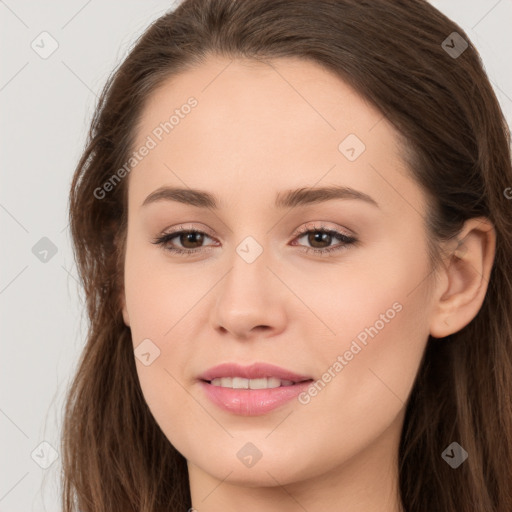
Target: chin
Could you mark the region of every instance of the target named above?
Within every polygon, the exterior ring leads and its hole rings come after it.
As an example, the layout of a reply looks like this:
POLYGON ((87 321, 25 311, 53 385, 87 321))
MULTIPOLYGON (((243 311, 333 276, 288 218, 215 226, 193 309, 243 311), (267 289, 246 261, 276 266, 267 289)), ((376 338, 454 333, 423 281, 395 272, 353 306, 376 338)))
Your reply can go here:
POLYGON ((278 453, 271 457, 262 456, 260 460, 251 467, 246 467, 235 454, 233 458, 227 457, 225 451, 223 457, 217 460, 216 464, 211 464, 212 458, 207 461, 200 461, 199 464, 194 464, 199 470, 207 473, 216 479, 233 485, 237 485, 254 488, 263 487, 275 487, 279 485, 287 485, 311 477, 312 468, 311 460, 303 468, 300 463, 298 454, 287 460, 278 453))

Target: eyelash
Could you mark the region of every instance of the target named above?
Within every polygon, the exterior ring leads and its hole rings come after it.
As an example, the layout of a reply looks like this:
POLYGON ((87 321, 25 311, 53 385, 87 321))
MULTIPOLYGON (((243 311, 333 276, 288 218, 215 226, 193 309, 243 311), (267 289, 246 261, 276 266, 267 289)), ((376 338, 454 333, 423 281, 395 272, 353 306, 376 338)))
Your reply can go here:
MULTIPOLYGON (((332 253, 348 249, 349 246, 357 243, 357 239, 353 237, 344 234, 338 231, 321 226, 313 226, 302 230, 294 234, 294 239, 301 238, 309 233, 316 232, 327 234, 332 236, 342 242, 343 245, 319 249, 301 246, 301 251, 307 253, 312 253, 323 256, 329 255, 332 253)), ((194 229, 183 229, 180 225, 180 229, 162 235, 153 240, 151 243, 163 246, 165 250, 175 254, 186 256, 191 256, 205 250, 205 248, 193 249, 184 249, 172 247, 166 245, 173 239, 182 234, 202 234, 212 238, 205 232, 194 229)))

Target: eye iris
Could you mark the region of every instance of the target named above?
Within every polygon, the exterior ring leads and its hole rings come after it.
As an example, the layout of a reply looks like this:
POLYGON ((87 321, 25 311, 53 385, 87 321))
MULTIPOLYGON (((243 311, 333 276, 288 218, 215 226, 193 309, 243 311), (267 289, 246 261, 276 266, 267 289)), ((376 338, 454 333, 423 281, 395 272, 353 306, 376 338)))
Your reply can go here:
POLYGON ((180 238, 180 242, 185 248, 189 249, 193 249, 201 246, 201 244, 203 241, 204 237, 202 233, 196 232, 188 232, 186 233, 182 233, 179 238, 180 238), (192 242, 192 247, 186 246, 188 245, 185 244, 189 242, 192 242), (183 243, 185 239, 186 243, 183 243))
MULTIPOLYGON (((330 245, 331 239, 332 234, 331 236, 329 233, 321 232, 315 231, 317 232, 311 232, 308 237, 308 241, 313 247, 317 247, 315 244, 318 242, 323 243, 328 242, 327 245, 330 245)), ((320 248, 321 248, 325 247, 321 245, 320 248)))

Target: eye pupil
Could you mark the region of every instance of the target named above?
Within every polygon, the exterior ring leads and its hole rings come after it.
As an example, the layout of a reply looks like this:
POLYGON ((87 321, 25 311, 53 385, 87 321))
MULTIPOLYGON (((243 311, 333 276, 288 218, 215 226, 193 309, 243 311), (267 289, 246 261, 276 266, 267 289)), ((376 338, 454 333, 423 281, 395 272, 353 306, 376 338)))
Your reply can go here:
POLYGON ((329 246, 330 245, 331 239, 331 235, 328 233, 324 232, 314 231, 309 234, 309 243, 311 243, 314 247, 317 242, 323 243, 327 242, 329 246))
POLYGON ((204 237, 202 233, 196 232, 188 232, 180 235, 180 241, 184 246, 185 248, 189 249, 193 249, 197 247, 198 246, 200 247, 204 237), (188 246, 185 244, 189 242, 193 243, 192 244, 192 248, 188 246), (186 243, 182 243, 185 239, 186 243), (196 238, 196 240, 193 239, 196 238))

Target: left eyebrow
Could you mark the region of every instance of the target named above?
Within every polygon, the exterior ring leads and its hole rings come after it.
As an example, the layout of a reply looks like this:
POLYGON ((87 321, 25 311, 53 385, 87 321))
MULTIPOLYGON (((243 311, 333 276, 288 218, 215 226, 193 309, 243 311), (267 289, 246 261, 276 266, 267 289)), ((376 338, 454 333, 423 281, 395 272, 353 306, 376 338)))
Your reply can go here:
POLYGON ((275 203, 276 208, 292 208, 297 206, 318 203, 336 199, 340 199, 347 200, 351 199, 360 200, 379 208, 378 203, 370 196, 362 192, 349 187, 335 186, 312 188, 302 188, 294 190, 283 191, 277 194, 275 203))
MULTIPOLYGON (((304 188, 279 192, 276 196, 275 203, 275 208, 291 208, 303 205, 313 204, 337 199, 350 200, 360 200, 379 208, 378 203, 370 196, 362 192, 346 186, 328 186, 330 187, 304 188)), ((141 206, 145 206, 152 203, 163 200, 174 201, 200 208, 205 208, 217 210, 219 207, 219 202, 216 196, 208 192, 196 189, 186 188, 180 188, 164 186, 159 188, 147 196, 141 206)))

